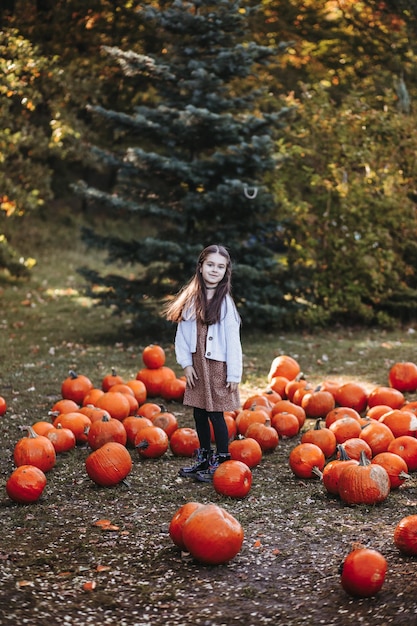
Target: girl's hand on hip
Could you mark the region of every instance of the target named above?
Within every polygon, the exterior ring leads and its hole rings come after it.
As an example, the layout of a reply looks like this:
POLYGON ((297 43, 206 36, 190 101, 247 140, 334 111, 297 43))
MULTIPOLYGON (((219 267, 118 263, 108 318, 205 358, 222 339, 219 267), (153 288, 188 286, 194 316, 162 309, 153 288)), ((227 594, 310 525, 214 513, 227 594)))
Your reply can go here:
POLYGON ((198 377, 195 370, 193 366, 188 366, 184 368, 184 372, 186 379, 187 385, 191 386, 189 387, 194 387, 195 383, 198 379, 198 377))

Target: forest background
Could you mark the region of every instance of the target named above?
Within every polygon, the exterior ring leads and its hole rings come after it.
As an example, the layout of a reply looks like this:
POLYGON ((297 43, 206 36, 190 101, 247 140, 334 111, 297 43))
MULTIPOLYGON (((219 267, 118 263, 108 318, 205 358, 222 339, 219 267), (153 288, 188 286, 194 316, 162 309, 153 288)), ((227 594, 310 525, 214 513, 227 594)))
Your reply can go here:
POLYGON ((98 303, 111 305, 116 313, 133 310, 135 326, 146 329, 164 326, 157 313, 161 302, 192 274, 197 251, 209 238, 228 244, 236 263, 234 292, 244 318, 251 328, 314 327, 346 322, 389 327, 413 319, 417 295, 416 87, 417 7, 411 0, 381 1, 264 0, 260 2, 148 2, 92 0, 2 0, 0 12, 0 267, 5 285, 27 278, 37 259, 28 239, 19 239, 19 220, 29 224, 34 215, 46 221, 70 209, 90 221, 94 228, 74 234, 92 245, 107 249, 111 262, 120 262, 120 274, 100 275, 88 268, 81 268, 98 303))

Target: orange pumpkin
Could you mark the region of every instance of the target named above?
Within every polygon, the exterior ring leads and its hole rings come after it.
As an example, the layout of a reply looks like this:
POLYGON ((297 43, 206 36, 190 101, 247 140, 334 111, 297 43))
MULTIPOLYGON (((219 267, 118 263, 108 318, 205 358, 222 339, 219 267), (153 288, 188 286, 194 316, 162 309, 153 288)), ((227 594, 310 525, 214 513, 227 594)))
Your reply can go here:
POLYGON ((77 412, 86 415, 91 421, 91 423, 100 420, 104 417, 111 417, 108 411, 92 405, 87 405, 80 408, 77 412))
POLYGON ((296 404, 289 400, 281 400, 276 403, 272 406, 271 413, 271 420, 275 414, 279 413, 286 412, 294 414, 297 418, 299 422, 299 426, 300 430, 303 427, 306 420, 306 414, 304 409, 300 406, 296 404))
POLYGON ((394 437, 388 446, 387 452, 392 452, 399 455, 406 463, 409 471, 412 472, 417 471, 417 440, 415 437, 406 435, 395 438, 394 437))
POLYGON ((205 504, 196 508, 184 523, 182 529, 182 539, 187 551, 198 561, 204 564, 214 565, 226 563, 235 557, 242 547, 244 535, 243 528, 236 518, 221 507, 214 504, 205 504))
POLYGON ((106 410, 112 418, 122 421, 131 414, 131 405, 126 394, 118 391, 112 391, 110 390, 98 398, 96 403, 96 407, 106 410))
POLYGON ((267 377, 268 383, 275 377, 279 376, 283 376, 289 380, 294 380, 300 373, 301 369, 299 363, 293 357, 286 355, 281 355, 275 358, 274 358, 271 364, 269 372, 267 377))
POLYGON ((88 432, 88 444, 92 450, 97 450, 98 448, 111 441, 116 441, 125 446, 127 442, 127 435, 126 430, 123 424, 120 420, 105 416, 103 418, 92 423, 88 432))
POLYGON ((76 439, 74 433, 69 429, 58 425, 56 428, 54 427, 47 432, 46 436, 52 443, 55 449, 56 454, 66 452, 73 449, 76 445, 76 439))
POLYGON ((275 413, 271 420, 271 425, 277 432, 279 437, 285 437, 290 438, 295 436, 299 433, 300 427, 298 418, 293 413, 285 412, 278 412, 280 413, 275 413))
POLYGON ((395 528, 393 538, 394 543, 401 553, 408 556, 417 556, 417 515, 410 515, 402 518, 395 528))
POLYGON ((37 501, 41 496, 47 483, 45 473, 38 467, 31 465, 21 465, 14 470, 7 480, 5 487, 7 495, 15 502, 22 504, 29 504, 37 501))
POLYGON ((195 429, 187 427, 179 427, 172 435, 169 441, 169 445, 172 452, 175 456, 186 457, 192 457, 193 455, 199 447, 199 439, 195 429))
POLYGON ((57 414, 67 412, 77 411, 79 409, 79 405, 73 400, 63 398, 63 399, 59 400, 55 402, 51 409, 51 413, 55 413, 57 414))
POLYGON ((388 496, 390 492, 390 480, 387 472, 381 465, 373 464, 366 458, 365 452, 361 452, 359 464, 355 466, 347 466, 342 472, 339 479, 339 495, 342 500, 348 504, 376 504, 385 500, 388 496))
POLYGON ((338 445, 339 454, 338 458, 331 461, 325 465, 321 476, 323 484, 327 492, 332 495, 339 495, 339 482, 341 474, 348 465, 358 465, 360 461, 349 458, 342 446, 338 445))
POLYGON ((408 467, 404 459, 395 453, 389 452, 383 452, 373 457, 371 462, 378 464, 385 468, 390 479, 391 489, 396 489, 410 477, 408 473, 408 467))
POLYGON ((286 387, 289 382, 288 378, 281 376, 274 376, 269 383, 269 388, 273 391, 279 394, 282 399, 286 399, 286 387))
POLYGON ((132 415, 124 419, 122 423, 125 429, 127 438, 126 445, 133 447, 135 440, 136 436, 141 429, 147 427, 153 426, 152 421, 148 418, 137 415, 132 415))
POLYGON ((371 408, 377 405, 387 405, 391 407, 391 409, 398 409, 404 404, 405 400, 403 393, 398 390, 391 387, 379 386, 374 389, 369 393, 368 400, 368 408, 371 408))
POLYGON ((367 442, 362 439, 358 437, 354 437, 344 441, 341 445, 345 451, 349 458, 354 459, 359 461, 361 453, 364 452, 367 459, 372 460, 372 451, 370 447, 367 442))
POLYGON ((267 425, 263 423, 255 423, 250 424, 246 431, 245 435, 246 437, 255 439, 259 444, 261 448, 263 453, 268 453, 274 451, 278 445, 279 441, 279 437, 277 431, 271 426, 267 425))
POLYGON ((351 596, 364 598, 373 596, 381 589, 384 583, 387 570, 387 562, 384 556, 379 552, 375 550, 366 548, 358 548, 349 553, 342 564, 341 581, 341 585, 346 592, 351 596))
POLYGON ((7 409, 7 404, 6 399, 2 396, 0 396, 0 416, 2 416, 6 413, 7 409))
POLYGON ((325 457, 322 450, 317 445, 310 443, 300 443, 291 450, 289 456, 289 466, 295 475, 300 478, 311 478, 315 475, 317 475, 317 471, 321 474, 322 471, 325 464, 325 457))
POLYGON ((103 377, 101 385, 102 390, 105 392, 109 391, 109 390, 113 385, 118 384, 123 384, 124 380, 121 376, 117 374, 115 368, 111 368, 111 374, 108 374, 103 377))
POLYGON ((95 406, 96 403, 98 398, 102 396, 105 392, 101 389, 97 388, 92 388, 86 395, 83 399, 82 404, 82 406, 87 406, 91 405, 95 406))
POLYGON ((37 435, 41 435, 46 436, 49 430, 53 429, 54 428, 53 423, 41 420, 37 422, 35 422, 32 426, 32 428, 37 435))
POLYGON ((168 438, 172 438, 171 437, 174 431, 178 429, 179 425, 178 426, 178 421, 174 414, 169 412, 161 412, 151 419, 152 424, 161 428, 166 432, 168 438))
POLYGON ((136 377, 137 380, 141 380, 145 385, 147 392, 147 398, 161 396, 161 389, 166 380, 176 378, 175 372, 170 368, 166 366, 162 366, 154 369, 148 368, 144 368, 138 371, 136 377))
POLYGON ((321 427, 320 418, 316 420, 314 428, 308 430, 301 435, 301 443, 313 443, 319 447, 323 452, 326 458, 330 457, 335 453, 337 444, 336 437, 334 433, 327 427, 321 427))
POLYGON ((312 419, 325 418, 328 413, 335 408, 335 400, 332 394, 328 391, 312 391, 302 396, 301 405, 305 412, 307 417, 312 419))
POLYGON ((63 398, 73 400, 77 405, 81 405, 87 393, 93 389, 93 385, 91 381, 87 376, 78 374, 71 369, 67 378, 61 383, 61 394, 63 398))
POLYGON ((146 368, 153 369, 157 369, 165 365, 166 355, 164 349, 159 345, 154 344, 150 344, 144 348, 142 352, 142 359, 144 364, 146 368))
POLYGON ((236 439, 229 444, 229 452, 232 459, 243 462, 251 469, 259 464, 262 459, 262 449, 259 442, 252 438, 247 437, 236 439))
POLYGON ((392 410, 392 407, 382 404, 380 405, 375 405, 369 408, 368 409, 365 417, 369 419, 379 420, 380 417, 386 413, 392 410))
POLYGON ((186 380, 182 378, 167 378, 162 381, 160 389, 160 394, 162 398, 169 401, 182 402, 184 396, 186 385, 186 380))
POLYGON ((242 408, 244 410, 254 410, 258 408, 263 407, 268 413, 272 406, 271 402, 266 395, 262 394, 255 394, 248 397, 244 402, 242 408))
POLYGON ((134 379, 126 381, 126 385, 132 389, 135 397, 139 405, 145 404, 147 395, 146 388, 143 382, 139 380, 134 379))
POLYGON ((368 443, 372 451, 373 457, 381 452, 387 451, 391 442, 395 438, 391 430, 384 424, 375 420, 370 420, 370 422, 362 428, 359 437, 368 443))
POLYGON ((56 462, 56 454, 55 449, 52 443, 46 436, 37 435, 31 426, 25 426, 28 435, 18 440, 14 447, 13 457, 16 466, 27 465, 33 465, 46 473, 52 469, 56 462))
POLYGON ((245 435, 246 432, 250 424, 255 423, 260 423, 264 424, 270 421, 268 413, 262 408, 257 409, 242 409, 237 416, 235 420, 238 434, 245 435))
POLYGON ((147 402, 140 406, 136 414, 143 417, 146 417, 151 420, 158 414, 166 409, 163 406, 152 402, 147 402))
POLYGON ((223 462, 218 466, 213 475, 213 487, 218 494, 234 498, 244 498, 249 493, 252 482, 252 473, 249 467, 241 461, 231 459, 223 462))
POLYGON ((53 424, 56 429, 59 425, 63 428, 69 428, 74 434, 78 445, 79 444, 86 443, 88 438, 88 431, 92 422, 88 416, 80 412, 72 412, 68 413, 64 413, 57 416, 54 420, 53 424))
POLYGON ((336 407, 327 414, 325 418, 325 425, 328 429, 332 423, 339 419, 347 417, 353 418, 360 422, 361 418, 360 414, 354 409, 350 407, 340 406, 342 407, 336 407))
POLYGON ((340 406, 354 408, 358 413, 362 413, 366 409, 368 402, 368 393, 364 387, 360 384, 352 381, 342 384, 335 393, 335 401, 340 406))
POLYGON ((292 402, 295 394, 299 390, 307 387, 310 389, 308 385, 307 380, 303 379, 297 379, 289 381, 285 388, 285 393, 283 397, 284 398, 292 402))
POLYGON ((411 411, 405 411, 398 409, 394 409, 387 413, 386 413, 379 418, 379 422, 388 426, 395 437, 397 437, 405 435, 416 436, 417 430, 417 415, 411 411))
POLYGON ((183 541, 182 536, 183 525, 191 514, 202 504, 192 501, 183 505, 179 508, 171 519, 169 526, 169 534, 171 539, 175 545, 179 547, 182 551, 186 551, 186 547, 183 541))
POLYGON ((145 458, 159 458, 167 451, 169 444, 168 436, 162 428, 152 425, 151 427, 145 428, 139 431, 135 439, 134 445, 140 457, 145 458))
POLYGON ((388 378, 390 386, 402 392, 412 392, 417 390, 417 365, 413 362, 396 362, 389 370, 388 378))
POLYGON ((336 438, 337 443, 342 444, 348 439, 355 437, 359 437, 361 430, 361 425, 357 419, 350 417, 344 417, 335 421, 329 426, 329 430, 333 432, 336 438))
POLYGON ((97 484, 101 486, 108 487, 116 485, 125 479, 132 469, 132 460, 128 450, 121 444, 117 442, 108 442, 90 454, 85 461, 85 466, 88 476, 97 484))

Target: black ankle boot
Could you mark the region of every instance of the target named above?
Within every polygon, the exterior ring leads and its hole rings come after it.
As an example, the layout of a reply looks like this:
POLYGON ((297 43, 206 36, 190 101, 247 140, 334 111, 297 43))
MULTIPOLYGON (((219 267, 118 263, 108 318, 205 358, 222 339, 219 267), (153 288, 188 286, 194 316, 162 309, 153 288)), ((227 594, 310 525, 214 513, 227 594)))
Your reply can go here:
POLYGON ((196 479, 201 482, 212 482, 214 473, 220 464, 228 460, 230 460, 231 456, 229 453, 223 453, 219 454, 215 454, 211 456, 208 466, 207 470, 198 471, 195 475, 196 479))
POLYGON ((181 468, 179 471, 179 476, 184 477, 194 477, 197 472, 207 470, 209 466, 209 458, 212 451, 201 448, 197 450, 194 464, 188 467, 181 468))

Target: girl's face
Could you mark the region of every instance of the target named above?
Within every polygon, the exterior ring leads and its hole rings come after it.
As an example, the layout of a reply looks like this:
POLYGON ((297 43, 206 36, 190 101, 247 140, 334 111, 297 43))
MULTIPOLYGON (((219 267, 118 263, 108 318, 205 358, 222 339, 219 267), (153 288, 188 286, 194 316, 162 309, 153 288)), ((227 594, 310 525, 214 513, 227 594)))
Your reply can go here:
POLYGON ((202 264, 200 269, 204 283, 209 288, 215 288, 223 278, 226 272, 227 264, 225 257, 218 253, 211 253, 206 258, 202 264))

